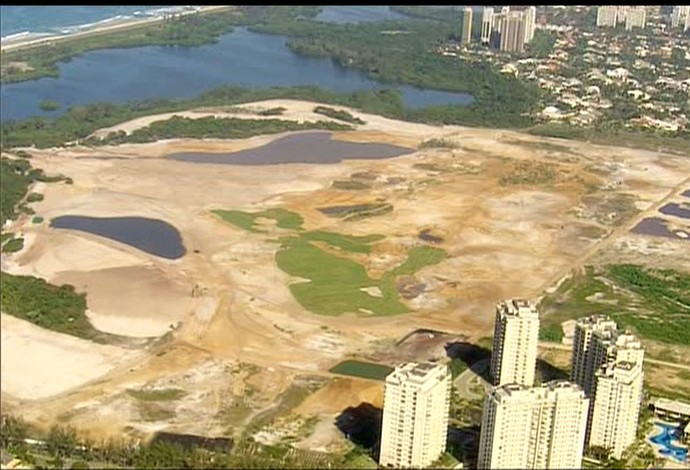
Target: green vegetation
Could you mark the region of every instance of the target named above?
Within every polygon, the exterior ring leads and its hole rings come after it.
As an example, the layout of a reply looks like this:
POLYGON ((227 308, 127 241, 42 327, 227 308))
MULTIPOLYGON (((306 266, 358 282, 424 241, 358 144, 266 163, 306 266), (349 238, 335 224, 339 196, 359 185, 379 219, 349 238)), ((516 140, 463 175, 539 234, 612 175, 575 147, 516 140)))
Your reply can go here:
POLYGON ((542 29, 537 29, 533 38, 528 45, 528 48, 530 55, 536 58, 546 58, 553 52, 557 37, 555 33, 542 29))
POLYGON ((621 327, 630 328, 642 338, 671 344, 690 345, 690 275, 671 270, 648 269, 637 265, 625 264, 621 265, 610 265, 600 268, 587 267, 585 273, 576 275, 565 281, 555 293, 545 296, 540 307, 545 314, 540 330, 541 340, 558 341, 563 337, 560 325, 563 321, 597 313, 610 315, 621 327))
POLYGON ((26 201, 30 203, 35 202, 43 201, 44 197, 42 194, 38 193, 30 193, 27 197, 26 201))
POLYGON ((0 78, 3 83, 15 82, 36 79, 44 77, 58 77, 58 62, 65 62, 88 51, 101 49, 135 47, 147 45, 198 46, 215 42, 220 35, 230 32, 238 17, 233 10, 209 15, 193 14, 178 18, 166 20, 158 24, 145 27, 129 28, 125 31, 95 34, 78 38, 66 38, 52 44, 39 46, 16 51, 4 52, 0 66, 0 78), (27 64, 25 67, 13 67, 11 62, 27 64))
POLYGON ((428 140, 423 141, 419 146, 420 149, 435 148, 446 148, 451 149, 460 147, 459 145, 453 141, 448 139, 437 138, 433 138, 428 140))
MULTIPOLYGON (((292 237, 284 239, 281 249, 276 253, 276 261, 280 269, 291 275, 311 280, 307 282, 292 283, 289 287, 294 297, 304 308, 318 314, 329 315, 338 315, 349 312, 357 312, 370 315, 393 315, 409 312, 408 308, 400 302, 395 283, 396 276, 413 274, 424 266, 436 264, 448 256, 445 251, 430 247, 415 247, 408 254, 407 260, 399 267, 385 274, 378 280, 371 279, 360 264, 352 260, 329 253, 313 245, 306 236, 300 238, 292 237), (361 289, 378 287, 381 295, 373 295, 361 289)), ((340 248, 348 249, 341 244, 340 248)))
MULTIPOLYGON (((25 198, 29 187, 32 183, 38 181, 49 182, 63 180, 63 177, 47 177, 42 170, 32 168, 30 162, 24 158, 12 159, 3 156, 0 160, 0 179, 3 183, 0 187, 0 226, 4 224, 7 220, 13 220, 17 214, 16 210, 21 201, 25 198)), ((27 198, 27 202, 32 202, 42 200, 43 196, 39 194, 33 193, 27 198)))
POLYGON ((364 182, 353 180, 334 180, 331 186, 333 189, 348 190, 361 190, 368 189, 371 187, 364 182))
POLYGON ((266 233, 256 226, 256 219, 261 217, 275 219, 278 227, 298 231, 297 234, 280 238, 281 247, 276 254, 276 262, 279 268, 290 275, 310 281, 293 283, 289 287, 296 300, 305 308, 317 314, 338 315, 349 312, 371 315, 393 315, 409 312, 408 308, 400 302, 395 280, 400 276, 411 276, 424 267, 438 263, 448 256, 443 249, 425 246, 419 246, 410 250, 406 260, 398 267, 386 273, 379 279, 371 279, 362 265, 347 257, 348 253, 370 253, 372 244, 384 239, 383 235, 354 236, 322 231, 301 231, 303 221, 300 215, 281 209, 272 209, 265 211, 253 213, 218 210, 212 211, 228 222, 252 233, 266 233), (315 242, 327 245, 319 246, 315 242))
POLYGON ((86 301, 85 294, 76 293, 73 286, 69 285, 56 286, 48 283, 42 279, 30 276, 17 276, 2 272, 0 276, 1 283, 0 297, 3 308, 3 312, 28 321, 40 327, 86 339, 95 339, 97 332, 90 323, 85 313, 86 309, 86 301))
POLYGON ((346 122, 354 124, 366 124, 366 122, 361 119, 355 117, 350 113, 344 110, 337 110, 333 108, 322 106, 316 106, 313 111, 315 113, 320 114, 336 119, 346 122))
POLYGON ((263 110, 258 112, 259 115, 266 116, 270 116, 283 115, 286 110, 286 108, 282 107, 273 107, 275 108, 271 108, 263 110))
POLYGON ((60 103, 56 101, 50 100, 42 100, 39 104, 39 108, 42 110, 47 112, 54 111, 58 110, 60 107, 60 103))
POLYGON ((149 126, 135 130, 128 135, 123 131, 111 133, 103 139, 94 137, 84 140, 85 145, 117 145, 125 143, 147 143, 165 139, 180 138, 211 138, 240 139, 265 134, 272 134, 290 131, 321 129, 339 131, 353 129, 349 126, 326 121, 310 122, 299 122, 276 119, 252 119, 207 117, 196 119, 174 116, 167 120, 153 122, 149 126))
POLYGON ((646 150, 675 153, 684 156, 690 154, 690 139, 681 137, 671 137, 663 133, 652 130, 644 130, 630 131, 623 129, 585 128, 569 126, 562 124, 551 123, 537 125, 527 129, 528 133, 535 135, 585 141, 602 145, 614 145, 646 150))
POLYGON ((21 238, 13 238, 8 241, 2 245, 2 250, 0 250, 4 253, 12 253, 20 251, 24 246, 24 239, 20 237, 21 238))
POLYGON ((275 220, 277 227, 283 229, 302 230, 303 219, 301 215, 281 208, 273 208, 258 212, 251 213, 235 210, 213 210, 212 212, 220 217, 225 221, 230 223, 238 227, 253 233, 264 233, 267 232, 256 227, 257 219, 263 218, 275 220))
POLYGON ((381 203, 369 203, 346 206, 336 206, 321 208, 317 209, 321 212, 329 216, 343 219, 346 221, 354 221, 364 218, 387 214, 393 211, 393 206, 391 204, 383 202, 381 203))
POLYGON ((371 250, 371 244, 383 239, 384 235, 375 235, 357 236, 345 235, 337 233, 321 231, 311 231, 302 234, 301 237, 303 240, 324 242, 331 246, 341 250, 356 253, 369 253, 371 250))
POLYGON ((385 380, 385 377, 393 371, 393 368, 388 366, 352 360, 346 360, 329 369, 331 373, 369 379, 381 381, 385 380))
POLYGON ((551 183, 555 181, 558 175, 555 165, 549 163, 545 163, 528 161, 518 161, 513 164, 510 173, 502 176, 499 180, 499 184, 503 186, 516 185, 538 185, 551 183))
POLYGON ((35 224, 39 224, 43 222, 44 220, 45 219, 41 216, 34 216, 32 219, 32 223, 35 224))
POLYGON ((128 389, 127 393, 135 399, 143 401, 175 401, 185 396, 186 392, 180 389, 173 388, 169 389, 141 390, 128 389))
POLYGON ((210 12, 200 12, 174 17, 169 17, 160 22, 131 26, 117 31, 94 33, 80 37, 66 38, 25 48, 4 52, 0 60, 0 80, 4 83, 16 82, 41 78, 58 76, 57 63, 66 62, 88 51, 116 48, 128 48, 153 45, 195 47, 216 43, 219 37, 232 31, 234 26, 246 25, 264 22, 281 23, 297 17, 310 18, 318 14, 320 8, 312 6, 284 6, 274 7, 234 6, 226 10, 210 12))

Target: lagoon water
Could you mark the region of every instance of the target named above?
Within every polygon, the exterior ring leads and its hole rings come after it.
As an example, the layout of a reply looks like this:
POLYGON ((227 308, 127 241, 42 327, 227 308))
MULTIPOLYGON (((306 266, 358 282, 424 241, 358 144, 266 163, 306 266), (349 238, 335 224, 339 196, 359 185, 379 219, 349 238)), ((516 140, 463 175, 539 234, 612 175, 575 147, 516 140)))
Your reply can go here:
MULTIPOLYGON (((328 58, 317 58, 298 55, 289 50, 284 36, 260 34, 238 27, 232 33, 222 36, 217 44, 195 48, 150 46, 128 49, 115 49, 90 52, 60 65, 60 78, 49 78, 0 86, 0 120, 21 119, 37 115, 56 116, 72 106, 100 102, 123 102, 153 98, 190 98, 210 89, 226 84, 260 88, 275 86, 316 85, 338 92, 346 92, 384 88, 383 84, 369 79, 360 71, 341 67, 328 58), (41 111, 38 104, 43 100, 54 100, 61 104, 61 109, 48 113, 41 111)), ((453 104, 470 104, 474 98, 468 94, 416 89, 408 86, 400 86, 405 105, 412 108, 453 104)), ((335 14, 332 10, 327 10, 332 21, 335 14)))
POLYGON ((345 159, 385 159, 412 153, 414 149, 382 143, 363 143, 334 140, 329 132, 314 132, 310 131, 291 134, 259 147, 226 154, 190 152, 170 154, 167 158, 183 162, 240 165, 265 165, 295 163, 332 164, 338 163, 345 159))
POLYGON ((115 217, 105 218, 70 215, 65 215, 52 219, 50 226, 54 228, 82 231, 114 240, 128 245, 153 255, 168 259, 176 259, 182 257, 186 252, 180 233, 175 227, 161 220, 139 217, 115 217))

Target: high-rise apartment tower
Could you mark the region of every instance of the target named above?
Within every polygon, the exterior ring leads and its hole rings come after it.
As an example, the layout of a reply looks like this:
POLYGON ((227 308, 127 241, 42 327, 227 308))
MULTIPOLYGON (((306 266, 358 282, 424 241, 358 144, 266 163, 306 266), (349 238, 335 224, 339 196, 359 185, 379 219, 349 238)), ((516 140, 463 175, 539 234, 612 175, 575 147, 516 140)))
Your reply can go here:
POLYGON ((579 386, 566 381, 551 381, 538 387, 531 388, 516 384, 511 384, 495 387, 486 399, 483 411, 478 458, 478 468, 503 469, 515 469, 580 468, 582 458, 588 409, 588 400, 579 386))
POLYGON ((446 364, 424 363, 416 363, 412 362, 399 366, 385 378, 383 418, 379 464, 383 467, 406 468, 420 468, 427 467, 440 457, 445 450, 446 444, 451 386, 451 374, 446 364))
POLYGON ((515 383, 531 387, 534 382, 538 343, 539 317, 536 307, 530 302, 520 299, 513 299, 498 303, 496 307, 496 313, 490 373, 494 385, 501 385, 515 383))
POLYGON ((472 36, 471 35, 472 31, 473 11, 471 7, 466 7, 463 11, 462 44, 470 44, 472 36))

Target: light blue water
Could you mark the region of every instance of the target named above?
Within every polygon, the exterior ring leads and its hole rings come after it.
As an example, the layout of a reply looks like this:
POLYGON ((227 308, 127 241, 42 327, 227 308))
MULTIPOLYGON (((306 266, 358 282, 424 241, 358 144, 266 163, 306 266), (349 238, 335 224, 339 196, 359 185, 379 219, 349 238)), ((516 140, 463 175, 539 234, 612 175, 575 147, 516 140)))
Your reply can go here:
POLYGON ((671 457, 680 462, 684 462, 688 460, 688 448, 680 447, 671 443, 674 440, 680 441, 679 435, 683 433, 679 425, 671 425, 660 422, 656 422, 655 425, 662 428, 662 432, 658 435, 654 436, 649 439, 652 443, 662 446, 660 452, 662 455, 671 457))
POLYGON ((3 37, 27 31, 38 33, 56 33, 66 28, 105 20, 120 15, 130 16, 137 11, 144 11, 150 9, 164 7, 162 6, 92 6, 2 6, 0 8, 0 36, 3 37))

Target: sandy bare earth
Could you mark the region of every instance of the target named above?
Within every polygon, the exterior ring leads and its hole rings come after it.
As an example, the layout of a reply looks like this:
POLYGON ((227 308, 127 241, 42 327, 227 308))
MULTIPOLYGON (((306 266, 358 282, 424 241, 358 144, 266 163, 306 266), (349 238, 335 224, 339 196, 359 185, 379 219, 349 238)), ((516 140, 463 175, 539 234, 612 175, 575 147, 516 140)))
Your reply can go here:
POLYGON ((48 331, 16 318, 2 313, 1 318, 1 327, 0 358, 3 393, 26 399, 35 399, 47 397, 81 385, 110 371, 119 363, 130 359, 138 353, 107 345, 100 345, 70 336, 48 331))
MULTIPOLYGON (((344 358, 370 353, 375 341, 395 341, 416 328, 433 328, 476 339, 491 333, 494 302, 505 297, 537 298, 583 258, 608 245, 622 251, 628 245, 612 242, 630 238, 628 228, 669 195, 689 186, 690 160, 676 156, 530 136, 517 132, 407 123, 348 110, 366 122, 354 131, 337 133, 334 138, 365 142, 386 142, 416 148, 424 140, 441 137, 458 143, 458 149, 426 149, 388 160, 348 160, 332 165, 301 164, 256 166, 187 163, 162 159, 167 154, 185 151, 230 152, 262 145, 285 134, 238 140, 173 139, 156 143, 105 147, 32 150, 34 164, 47 172, 69 175, 75 184, 49 184, 41 189, 46 199, 30 206, 47 221, 61 215, 150 217, 168 222, 179 230, 188 254, 177 260, 163 259, 102 237, 35 224, 22 217, 11 228, 26 237, 26 247, 20 252, 2 257, 3 268, 12 273, 37 275, 52 282, 73 284, 78 291, 87 293, 88 315, 96 328, 121 335, 139 337, 163 335, 177 324, 171 342, 161 345, 144 360, 120 368, 106 377, 103 385, 81 387, 78 394, 37 403, 26 410, 36 417, 55 417, 127 383, 152 380, 164 371, 194 370, 201 357, 256 365, 268 377, 281 376, 283 390, 297 374, 328 375, 328 369, 344 358), (318 316, 303 309, 287 287, 294 280, 275 265, 276 239, 285 233, 271 227, 268 235, 252 234, 224 222, 210 212, 214 209, 258 210, 280 206, 304 216, 304 229, 332 231, 355 235, 385 234, 370 254, 346 255, 362 264, 372 279, 404 262, 410 248, 422 245, 418 231, 428 228, 443 239, 438 244, 450 257, 415 274, 413 281, 424 286, 422 294, 405 301, 412 312, 394 317, 318 316), (384 201, 394 208, 384 215, 347 222, 323 214, 318 208, 384 201), (505 184, 522 169, 549 166, 556 176, 546 183, 505 184), (354 173, 372 175, 366 190, 332 189, 333 181, 348 181, 354 173), (637 212, 615 219, 624 207, 605 202, 613 195, 632 195, 637 212), (544 142, 561 147, 544 150, 534 146, 544 142)), ((95 345, 41 330, 29 349, 26 331, 37 329, 21 322, 7 323, 3 315, 3 390, 26 400, 59 393, 106 372, 128 356, 118 348, 95 345), (27 367, 27 357, 37 364, 53 364, 52 370, 27 367), (60 376, 39 392, 35 392, 51 373, 60 376), (84 371, 59 366, 79 361, 84 371)), ((332 416, 344 408, 379 396, 369 383, 340 382, 312 395, 301 411, 332 416)), ((308 120, 327 119, 311 112, 317 104, 283 99, 241 105, 254 110, 285 106, 284 119, 308 120)), ((107 130, 133 130, 167 116, 155 116, 124 123, 107 130)), ((685 241, 665 240, 666 244, 681 258, 685 241)), ((632 236, 637 246, 658 243, 648 237, 632 236)), ((214 418, 208 418, 209 430, 227 426, 214 418)), ((185 116, 196 117, 224 111, 184 112, 185 116)), ((252 113, 234 113, 239 118, 257 118, 252 113)), ((130 422, 129 414, 121 415, 122 427, 130 422)), ((182 417, 174 425, 184 430, 182 417)), ((155 424, 137 422, 142 429, 155 424)))

